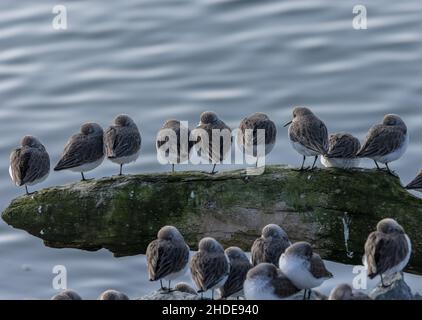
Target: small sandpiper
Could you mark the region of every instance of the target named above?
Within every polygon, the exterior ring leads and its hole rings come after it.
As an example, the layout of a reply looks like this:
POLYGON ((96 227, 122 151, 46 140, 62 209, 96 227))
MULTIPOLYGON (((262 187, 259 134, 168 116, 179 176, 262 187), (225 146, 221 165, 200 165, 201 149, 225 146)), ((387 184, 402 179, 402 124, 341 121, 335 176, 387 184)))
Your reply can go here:
POLYGON ((328 300, 372 300, 369 296, 364 293, 355 290, 348 284, 339 284, 331 290, 328 300))
POLYGON ((251 251, 252 265, 255 266, 261 263, 265 262, 275 264, 273 265, 278 266, 279 260, 280 257, 291 244, 288 237, 286 233, 282 228, 277 225, 273 224, 269 224, 262 229, 261 236, 255 240, 252 246, 251 251))
MULTIPOLYGON (((270 120, 266 114, 257 112, 243 119, 240 124, 237 136, 237 141, 239 149, 246 154, 253 157, 265 156, 270 153, 275 145, 277 132, 276 126, 274 122, 270 120), (261 136, 257 131, 262 129, 265 135, 261 136), (263 154, 258 154, 261 147, 263 150, 263 154)), ((256 164, 258 164, 258 159, 257 160, 256 164)))
POLYGON ((372 232, 369 236, 365 244, 365 253, 363 259, 363 263, 367 268, 368 277, 373 280, 378 274, 381 278, 381 283, 383 287, 389 286, 384 281, 384 277, 388 277, 402 271, 408 263, 411 255, 411 242, 404 230, 402 226, 397 223, 394 219, 387 218, 378 222, 376 231, 372 232))
POLYGON ((301 171, 305 169, 304 166, 307 155, 315 157, 311 170, 314 168, 319 155, 325 155, 328 151, 328 132, 324 122, 319 119, 310 109, 303 107, 295 107, 293 111, 293 119, 283 126, 289 126, 288 134, 291 144, 296 151, 303 156, 302 165, 300 169, 301 171))
POLYGON ((60 159, 54 170, 57 171, 68 169, 75 172, 80 172, 82 177, 82 181, 85 181, 84 173, 92 170, 98 167, 103 162, 104 158, 103 130, 100 125, 93 123, 87 123, 81 126, 80 133, 74 134, 67 143, 60 159))
POLYGON ((422 170, 420 170, 417 175, 405 188, 409 190, 415 190, 421 192, 422 192, 422 170))
POLYGON ((60 292, 52 297, 51 300, 82 300, 81 296, 75 291, 70 289, 67 289, 60 292))
POLYGON ((327 153, 321 157, 321 163, 326 167, 333 167, 346 169, 351 168, 355 168, 359 166, 360 160, 356 155, 360 148, 360 143, 358 139, 352 135, 347 133, 337 133, 329 135, 329 149, 327 153))
POLYGON ((293 244, 288 248, 286 249, 285 253, 281 255, 279 265, 281 270, 292 282, 298 289, 304 289, 304 299, 306 298, 306 294, 309 289, 308 300, 311 294, 311 289, 320 286, 324 281, 333 277, 333 275, 327 270, 323 261, 319 255, 313 252, 313 250, 310 244, 306 242, 298 242, 293 244))
POLYGON ((249 270, 244 285, 244 291, 246 300, 283 300, 288 298, 300 291, 281 271, 272 264, 268 263, 262 263, 249 270))
POLYGON ((21 142, 21 146, 12 151, 10 157, 9 173, 12 180, 17 186, 25 186, 26 195, 29 195, 28 189, 28 185, 31 186, 43 181, 48 177, 50 170, 50 158, 43 144, 35 137, 27 135, 22 138, 21 142))
POLYGON ((198 295, 197 291, 193 288, 187 283, 183 282, 178 282, 174 288, 174 291, 177 291, 187 293, 194 295, 198 295))
POLYGON ((392 173, 389 168, 388 163, 398 160, 405 152, 409 143, 409 135, 405 123, 398 115, 392 114, 384 115, 383 123, 373 126, 369 131, 367 135, 366 140, 360 150, 358 151, 357 156, 363 158, 370 158, 375 162, 377 169, 380 169, 378 162, 385 164, 388 173, 392 173))
POLYGON ((172 166, 172 172, 176 171, 175 170, 175 164, 179 164, 184 162, 188 160, 189 158, 190 151, 193 145, 193 141, 190 141, 189 138, 191 133, 190 130, 179 121, 174 119, 166 121, 163 126, 158 133, 156 139, 156 146, 157 152, 159 157, 167 159, 172 166), (169 140, 172 135, 174 135, 173 141, 169 140))
POLYGON ((200 152, 200 156, 204 159, 211 162, 213 164, 213 168, 211 174, 215 173, 216 164, 222 162, 227 156, 231 150, 231 145, 232 139, 231 130, 214 112, 206 111, 201 114, 199 124, 192 132, 195 137, 197 137, 195 144, 196 149, 200 152), (215 136, 220 138, 219 141, 213 141, 213 131, 215 136))
POLYGON ((189 255, 189 248, 180 232, 174 226, 165 226, 160 229, 157 235, 157 239, 153 241, 148 245, 146 253, 148 272, 150 281, 155 281, 160 280, 161 290, 165 290, 162 283, 163 279, 168 281, 168 286, 167 291, 171 292, 171 281, 176 279, 186 273, 188 267, 189 255))
POLYGON ((114 125, 112 125, 104 132, 104 140, 105 154, 110 161, 120 165, 119 177, 122 173, 123 165, 136 161, 139 156, 141 148, 141 136, 137 126, 133 120, 127 115, 123 114, 118 116, 114 119, 114 125))
POLYGON ((129 297, 125 294, 121 292, 114 290, 110 289, 105 291, 98 297, 98 300, 129 300, 129 297))
POLYGON ((238 300, 238 298, 243 295, 243 284, 246 278, 247 273, 252 267, 248 257, 240 248, 236 247, 228 247, 225 251, 230 263, 230 272, 226 282, 225 282, 224 286, 220 288, 221 298, 223 299, 227 298, 231 296, 236 296, 238 300))
POLYGON ((198 251, 192 258, 190 265, 191 274, 194 282, 198 289, 198 293, 202 296, 205 291, 212 290, 212 299, 214 299, 214 290, 219 289, 225 284, 230 272, 230 265, 229 260, 224 251, 222 245, 213 238, 208 237, 203 239, 199 242, 198 251))

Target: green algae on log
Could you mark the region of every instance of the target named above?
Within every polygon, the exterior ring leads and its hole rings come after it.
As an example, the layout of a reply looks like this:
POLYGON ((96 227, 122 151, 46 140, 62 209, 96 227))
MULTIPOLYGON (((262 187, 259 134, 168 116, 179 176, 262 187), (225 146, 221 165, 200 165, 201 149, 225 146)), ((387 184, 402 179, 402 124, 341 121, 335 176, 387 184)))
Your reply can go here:
POLYGON ((325 169, 301 172, 285 166, 268 166, 262 175, 246 175, 245 170, 228 171, 213 175, 197 172, 186 172, 130 175, 119 177, 111 177, 44 189, 30 196, 16 198, 3 213, 2 218, 13 227, 22 229, 44 240, 47 246, 59 248, 78 248, 88 250, 108 249, 118 256, 133 255, 145 252, 147 244, 154 239, 159 228, 169 224, 178 227, 193 250, 199 239, 205 236, 213 236, 226 246, 236 245, 248 251, 263 226, 269 223, 281 224, 293 241, 308 240, 324 258, 334 261, 359 264, 366 238, 381 218, 390 217, 397 219, 404 227, 412 240, 414 250, 409 270, 422 273, 422 236, 420 229, 422 218, 422 200, 408 193, 401 185, 399 179, 380 171, 360 169, 353 170, 325 169))

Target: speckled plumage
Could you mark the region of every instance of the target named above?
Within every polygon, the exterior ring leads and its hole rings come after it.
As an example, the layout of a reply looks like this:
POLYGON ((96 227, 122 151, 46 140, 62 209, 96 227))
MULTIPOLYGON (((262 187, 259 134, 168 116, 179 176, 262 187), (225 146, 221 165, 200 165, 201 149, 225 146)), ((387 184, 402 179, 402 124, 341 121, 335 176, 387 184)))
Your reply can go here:
POLYGON ((349 159, 356 158, 357 153, 360 148, 360 143, 358 139, 352 135, 347 133, 336 133, 329 136, 329 150, 325 156, 329 158, 351 158, 349 159))
POLYGON ((104 158, 103 129, 97 123, 87 123, 82 126, 80 132, 72 136, 65 147, 61 157, 54 170, 57 171, 68 169, 74 171, 81 172, 83 177, 83 172, 89 171, 99 166, 104 158))
POLYGON ((332 289, 329 296, 329 300, 371 300, 371 298, 367 295, 361 292, 359 292, 355 290, 348 284, 342 284, 338 285, 332 289))
POLYGON ((277 130, 274 122, 270 120, 266 114, 262 113, 255 113, 243 119, 240 124, 237 136, 237 141, 240 149, 247 154, 257 157, 258 147, 264 147, 265 155, 272 151, 276 141, 277 130), (264 140, 257 140, 262 137, 257 134, 259 130, 265 130, 265 136, 264 140), (247 134, 247 130, 251 130, 252 134, 247 134))
POLYGON ((75 291, 70 289, 67 289, 60 292, 52 297, 51 300, 82 300, 81 296, 75 291))
POLYGON ((121 292, 114 290, 110 289, 105 291, 98 297, 98 300, 129 300, 129 297, 125 294, 121 292))
POLYGON ((324 123, 316 116, 313 113, 310 109, 303 107, 295 107, 293 111, 293 120, 285 125, 290 125, 288 132, 290 141, 294 149, 303 156, 303 160, 301 169, 303 169, 306 156, 311 156, 315 157, 314 163, 312 167, 314 167, 318 156, 326 154, 328 151, 328 133, 327 128, 324 123))
POLYGON ((244 285, 245 296, 247 300, 279 300, 286 299, 300 291, 286 276, 282 271, 277 268, 272 264, 266 263, 262 263, 249 270, 244 285))
POLYGON ((113 162, 117 163, 122 166, 125 164, 135 161, 139 155, 141 147, 141 136, 137 126, 133 120, 127 115, 118 115, 115 119, 113 124, 104 132, 104 140, 105 156, 113 162))
MULTIPOLYGON (((207 111, 201 114, 199 125, 191 132, 193 136, 197 137, 195 144, 196 148, 201 151, 200 154, 202 158, 214 164, 221 162, 226 158, 231 149, 232 136, 231 135, 231 129, 221 120, 218 117, 214 112, 207 111), (217 144, 213 143, 213 130, 217 130, 221 133, 219 149, 217 148, 217 144), (205 133, 208 137, 202 137, 205 133)), ((214 172, 213 168, 212 174, 214 172)))
POLYGON ((180 275, 187 266, 189 259, 189 248, 185 242, 183 237, 175 227, 171 226, 166 226, 161 228, 157 235, 157 239, 153 241, 148 245, 146 253, 148 272, 150 281, 155 281, 167 278, 170 280, 180 275))
POLYGON ((241 291, 243 291, 243 284, 246 278, 247 273, 252 267, 248 257, 240 248, 236 247, 228 247, 225 251, 230 263, 230 272, 228 277, 223 287, 220 288, 221 298, 227 298, 233 295, 239 296, 241 291))
POLYGON ((185 127, 181 122, 177 120, 172 119, 166 121, 163 126, 158 133, 156 139, 156 145, 157 151, 159 155, 166 159, 173 165, 182 163, 188 160, 189 158, 190 151, 194 143, 189 138, 191 133, 189 128, 185 127), (177 143, 171 143, 169 136, 169 133, 174 134, 176 139, 175 142, 177 143), (162 146, 166 145, 165 150, 162 146))
POLYGON ((204 238, 199 243, 199 250, 192 258, 190 265, 190 267, 192 278, 198 289, 198 292, 205 292, 211 289, 212 290, 220 288, 223 286, 229 275, 230 271, 230 266, 228 258, 225 253, 223 248, 214 238, 204 238))
POLYGON ((385 163, 389 172, 388 163, 389 163, 398 159, 406 152, 409 141, 409 137, 405 123, 398 115, 393 114, 389 114, 384 117, 382 124, 377 124, 370 129, 367 135, 366 139, 361 148, 357 153, 357 157, 364 158, 369 158, 375 161, 378 168, 377 162, 385 163))
POLYGON ((319 286, 326 280, 333 276, 326 268, 324 262, 318 254, 314 253, 310 244, 306 242, 296 242, 286 249, 285 253, 281 255, 279 265, 281 270, 292 282, 297 288, 304 289, 311 289, 319 286))
POLYGON ((391 275, 402 270, 407 264, 410 258, 411 252, 411 245, 410 240, 405 233, 403 228, 393 219, 386 218, 380 221, 377 225, 377 230, 373 232, 369 235, 365 244, 364 264, 367 266, 368 272, 368 277, 372 279, 379 275, 391 275))
POLYGON ((261 237, 257 238, 252 245, 251 250, 252 265, 255 266, 261 263, 265 262, 275 264, 273 265, 278 266, 279 259, 281 255, 291 244, 289 240, 287 235, 283 229, 277 225, 273 224, 269 224, 262 229, 261 237))
POLYGON ((43 144, 36 138, 32 136, 24 136, 21 142, 21 146, 11 151, 9 172, 12 180, 17 186, 24 186, 33 185, 42 181, 48 177, 50 170, 50 158, 43 144))
POLYGON ((422 170, 420 170, 417 175, 406 187, 406 189, 412 190, 416 190, 422 192, 422 170))

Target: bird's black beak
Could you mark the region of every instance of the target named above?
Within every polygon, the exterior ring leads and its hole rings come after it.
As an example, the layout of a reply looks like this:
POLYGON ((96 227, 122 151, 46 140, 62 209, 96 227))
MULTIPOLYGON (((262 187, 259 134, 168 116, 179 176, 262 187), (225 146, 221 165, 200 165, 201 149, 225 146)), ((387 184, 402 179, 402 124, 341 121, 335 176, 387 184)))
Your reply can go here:
POLYGON ((292 123, 292 120, 290 121, 283 125, 285 126, 282 127, 286 127, 292 123))

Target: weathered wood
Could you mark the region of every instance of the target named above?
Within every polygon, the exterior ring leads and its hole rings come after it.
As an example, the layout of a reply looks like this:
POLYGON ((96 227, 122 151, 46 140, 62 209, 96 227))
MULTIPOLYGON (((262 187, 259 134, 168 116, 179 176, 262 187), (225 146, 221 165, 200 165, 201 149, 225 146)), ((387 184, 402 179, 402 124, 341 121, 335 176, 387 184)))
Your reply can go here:
POLYGON ((345 263, 360 263, 364 242, 369 232, 373 230, 378 220, 385 217, 395 218, 404 226, 412 240, 414 249, 410 270, 422 272, 422 241, 420 226, 422 219, 422 200, 408 193, 401 185, 399 179, 383 172, 361 169, 349 171, 334 169, 320 169, 310 172, 299 172, 284 166, 268 166, 263 175, 247 176, 244 170, 223 172, 212 176, 204 173, 189 172, 131 175, 120 177, 112 177, 44 189, 30 196, 23 196, 14 200, 1 216, 6 222, 16 228, 22 229, 44 240, 47 245, 53 247, 68 247, 92 250, 107 248, 117 256, 144 253, 147 245, 155 236, 161 226, 171 224, 179 228, 191 247, 195 250, 198 240, 204 236, 213 236, 225 245, 236 245, 248 250, 263 226, 269 223, 278 223, 285 229, 293 241, 304 240, 311 242, 324 258, 345 263), (346 253, 342 220, 345 214, 351 217, 349 249, 346 253))

